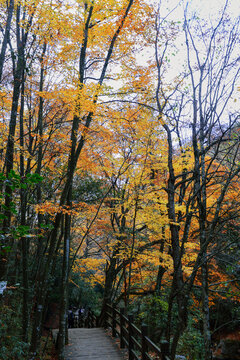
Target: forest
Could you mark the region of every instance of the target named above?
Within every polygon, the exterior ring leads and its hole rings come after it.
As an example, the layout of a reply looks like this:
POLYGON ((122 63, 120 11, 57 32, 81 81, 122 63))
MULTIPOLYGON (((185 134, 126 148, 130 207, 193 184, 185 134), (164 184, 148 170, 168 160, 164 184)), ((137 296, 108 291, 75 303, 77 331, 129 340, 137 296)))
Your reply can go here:
POLYGON ((239 53, 240 37, 240 18, 236 0, 214 2, 181 0, 0 0, 0 265, 0 360, 14 359, 45 360, 53 358, 46 351, 46 322, 53 306, 58 319, 59 339, 57 359, 62 360, 66 336, 68 308, 91 307, 98 316, 107 303, 123 306, 134 315, 137 324, 147 323, 150 337, 156 344, 162 339, 169 343, 169 359, 209 360, 214 359, 240 359, 240 198, 240 118, 239 103, 240 81, 239 53), (221 354, 219 343, 229 350, 221 354))

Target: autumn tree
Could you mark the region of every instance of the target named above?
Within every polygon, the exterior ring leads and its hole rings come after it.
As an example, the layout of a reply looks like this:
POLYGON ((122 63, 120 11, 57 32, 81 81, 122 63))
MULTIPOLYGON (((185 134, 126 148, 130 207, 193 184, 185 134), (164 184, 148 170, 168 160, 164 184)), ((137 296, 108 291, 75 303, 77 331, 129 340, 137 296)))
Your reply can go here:
MULTIPOLYGON (((13 244, 10 255, 14 258, 14 253, 19 244, 23 244, 21 261, 24 266, 26 292, 28 287, 27 282, 28 256, 29 252, 38 259, 37 266, 33 271, 34 277, 30 279, 35 291, 35 308, 31 350, 33 357, 37 351, 46 304, 46 298, 49 287, 48 277, 54 270, 55 259, 63 240, 64 245, 62 287, 63 291, 60 333, 60 357, 64 342, 66 315, 66 293, 69 269, 69 253, 72 211, 72 190, 74 175, 79 163, 85 144, 91 136, 89 129, 91 124, 96 117, 96 112, 99 95, 108 92, 103 83, 111 73, 117 78, 112 65, 131 53, 131 47, 134 41, 130 32, 141 32, 140 19, 132 12, 133 1, 112 3, 107 6, 93 1, 77 4, 78 11, 73 13, 69 4, 33 2, 27 4, 23 2, 7 4, 6 30, 3 31, 2 58, 6 59, 6 55, 12 55, 13 86, 12 91, 10 120, 9 133, 3 160, 3 167, 7 178, 11 173, 23 182, 19 187, 21 204, 19 211, 21 222, 21 230, 31 228, 31 234, 23 232, 21 237, 7 241, 3 246, 13 244), (37 184, 31 195, 25 181, 33 174, 39 176, 31 179, 41 180, 41 176, 48 176, 48 180, 37 184), (36 223, 33 214, 34 201, 39 203, 38 218, 36 223), (39 239, 37 247, 30 239, 35 236, 39 239), (54 201, 46 201, 56 193, 54 201), (64 148, 60 142, 60 136, 64 142, 64 148), (6 42, 9 47, 6 54, 6 42), (55 85, 50 82, 54 78, 55 85), (136 23, 136 29, 131 23, 136 23), (57 78, 60 74, 60 84, 57 78)), ((4 216, 2 228, 5 235, 14 223, 10 205, 13 199, 12 177, 3 184, 5 193, 4 216)), ((133 8, 136 13, 143 14, 140 4, 136 1, 133 8)), ((1 71, 3 63, 6 70, 6 62, 1 61, 1 71)), ((27 322, 29 314, 25 313, 24 317, 27 322)), ((10 260, 7 268, 12 269, 10 260)), ((26 334, 28 326, 23 326, 26 334)), ((5 268, 1 275, 5 277, 5 268)))
MULTIPOLYGON (((167 185, 169 226, 171 237, 171 248, 174 268, 172 286, 169 301, 167 338, 170 342, 172 317, 172 306, 176 299, 178 310, 177 326, 171 346, 171 358, 174 359, 179 338, 187 326, 189 297, 199 268, 202 274, 202 292, 203 330, 205 345, 205 358, 210 359, 210 343, 207 266, 209 245, 214 241, 214 237, 221 221, 221 214, 231 183, 239 175, 239 166, 234 163, 229 167, 221 167, 230 148, 225 147, 225 152, 219 160, 219 148, 224 139, 224 135, 232 129, 238 118, 238 113, 231 109, 232 98, 236 90, 236 84, 239 73, 237 66, 237 58, 234 49, 238 40, 237 31, 239 24, 239 20, 232 22, 227 19, 227 3, 222 12, 211 26, 207 23, 202 23, 201 20, 189 17, 189 10, 186 6, 183 29, 185 33, 185 41, 187 61, 187 70, 183 73, 184 79, 179 74, 176 79, 176 84, 167 93, 164 81, 164 59, 168 52, 168 44, 160 47, 162 25, 164 21, 160 10, 156 23, 156 40, 155 44, 158 75, 158 85, 156 91, 156 98, 159 120, 166 132, 168 143, 168 170, 169 176, 167 185), (183 259, 187 244, 191 239, 192 225, 197 226, 196 230, 199 237, 199 251, 195 260, 191 274, 185 280, 183 259), (193 168, 189 168, 186 161, 187 151, 193 151, 193 168), (177 169, 175 152, 176 146, 182 159, 182 169, 177 169), (215 191, 216 198, 210 206, 209 195, 215 191), (191 131, 186 127, 185 119, 191 119, 190 125, 191 131), (185 89, 180 85, 184 81, 185 89), (223 171, 222 176, 217 175, 223 171), (212 170, 215 163, 215 171, 212 170)), ((233 158, 237 156, 239 149, 236 145, 233 158)))

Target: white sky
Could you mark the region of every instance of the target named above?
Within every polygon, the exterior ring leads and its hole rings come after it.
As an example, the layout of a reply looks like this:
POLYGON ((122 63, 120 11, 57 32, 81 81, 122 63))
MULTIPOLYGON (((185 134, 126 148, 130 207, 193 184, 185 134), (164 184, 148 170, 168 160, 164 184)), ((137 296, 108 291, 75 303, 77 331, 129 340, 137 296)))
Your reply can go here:
MULTIPOLYGON (((165 8, 170 10, 174 8, 179 4, 178 8, 175 10, 174 15, 175 18, 179 17, 179 19, 182 18, 183 8, 188 4, 189 9, 196 12, 202 17, 207 18, 212 15, 215 15, 225 4, 227 0, 161 0, 163 13, 165 8)), ((228 10, 231 15, 236 16, 240 15, 240 0, 228 0, 228 10)), ((150 2, 157 5, 160 2, 155 0, 150 0, 150 2)), ((165 13, 167 13, 166 9, 165 13)))
MULTIPOLYGON (((207 22, 211 22, 213 26, 219 19, 222 13, 221 9, 222 10, 226 3, 226 0, 148 0, 150 4, 155 4, 157 9, 159 3, 161 3, 161 8, 160 12, 162 18, 170 14, 167 18, 168 20, 181 21, 183 24, 184 14, 184 10, 188 5, 188 10, 189 18, 191 18, 194 14, 203 19, 207 22)), ((171 56, 171 64, 172 74, 179 72, 181 66, 186 58, 186 52, 185 48, 181 46, 181 43, 185 43, 185 37, 183 32, 178 34, 178 38, 176 44, 179 51, 177 57, 171 56), (183 59, 182 64, 180 64, 179 59, 183 59)), ((227 12, 233 19, 240 16, 240 0, 228 0, 227 12)), ((145 51, 142 55, 139 56, 139 64, 142 64, 146 63, 147 58, 154 56, 152 48, 149 53, 145 51)))

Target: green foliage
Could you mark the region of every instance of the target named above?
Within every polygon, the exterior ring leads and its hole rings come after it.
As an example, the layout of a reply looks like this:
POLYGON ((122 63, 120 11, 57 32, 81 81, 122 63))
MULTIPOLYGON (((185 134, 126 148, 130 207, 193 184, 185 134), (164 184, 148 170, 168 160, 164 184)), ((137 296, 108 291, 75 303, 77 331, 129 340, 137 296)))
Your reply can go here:
POLYGON ((8 360, 12 359, 17 360, 26 359, 27 353, 28 344, 18 340, 16 337, 12 336, 5 339, 3 344, 5 344, 0 347, 0 356, 2 360, 8 360))
MULTIPOLYGON (((150 295, 143 298, 135 298, 130 307, 129 311, 135 314, 135 323, 140 327, 142 323, 146 324, 148 326, 149 336, 157 345, 164 336, 165 327, 167 323, 168 301, 169 289, 165 288, 161 295, 150 295)), ((187 329, 180 338, 177 350, 177 354, 185 356, 189 360, 202 360, 203 349, 204 343, 200 328, 201 311, 192 306, 192 311, 189 315, 189 321, 187 329)), ((173 310, 173 321, 177 318, 177 307, 174 303, 173 310)), ((173 329, 177 325, 173 322, 173 329)))
POLYGON ((48 223, 49 224, 40 224, 40 228, 46 230, 51 230, 55 227, 53 225, 48 223))
POLYGON ((28 344, 22 341, 21 340, 21 335, 19 330, 20 328, 20 312, 18 306, 11 306, 2 305, 0 309, 0 359, 3 360, 12 360, 10 359, 19 360, 26 359, 28 350, 28 344))
MULTIPOLYGON (((95 313, 100 313, 101 308, 102 304, 102 288, 98 285, 93 287, 86 281, 84 279, 82 273, 71 273, 68 288, 68 300, 69 306, 78 308, 87 306, 92 308, 95 313)), ((48 278, 50 288, 49 293, 49 303, 55 303, 59 304, 61 296, 61 282, 59 274, 61 274, 61 257, 59 256, 56 261, 56 266, 54 274, 48 278)))
POLYGON ((29 226, 24 225, 20 225, 16 227, 12 232, 15 238, 19 238, 25 236, 27 236, 29 232, 30 228, 29 226))
POLYGON ((198 327, 198 323, 193 320, 195 319, 191 318, 190 317, 187 329, 185 331, 181 337, 178 344, 177 350, 177 354, 181 354, 187 357, 188 360, 202 360, 204 351, 203 352, 204 347, 204 343, 202 335, 198 327))
POLYGON ((132 305, 130 310, 134 313, 136 313, 137 320, 139 327, 143 323, 148 325, 149 333, 150 338, 154 341, 158 342, 162 335, 164 330, 164 327, 167 321, 167 315, 168 307, 167 296, 163 294, 162 296, 154 295, 150 295, 144 298, 140 299, 136 299, 132 305))
POLYGON ((7 177, 2 173, 0 173, 0 184, 2 185, 4 184, 11 188, 11 190, 22 189, 20 188, 26 189, 30 186, 28 185, 33 185, 38 183, 42 181, 43 179, 39 174, 35 173, 31 174, 29 173, 23 178, 13 170, 11 170, 8 175, 7 177))
POLYGON ((26 178, 25 183, 28 184, 37 184, 41 182, 42 182, 43 178, 43 177, 36 173, 30 174, 30 173, 26 175, 25 180, 26 178))
POLYGON ((94 311, 95 313, 99 313, 101 308, 102 300, 102 289, 96 286, 94 288, 86 282, 81 277, 80 279, 79 274, 75 274, 73 275, 72 276, 72 281, 70 281, 69 288, 69 305, 76 307, 83 306, 83 307, 87 306, 91 307, 94 311))
MULTIPOLYGON (((20 175, 15 172, 16 171, 11 170, 7 177, 2 173, 0 173, 0 187, 4 189, 4 188, 9 187, 12 191, 17 193, 22 189, 28 189, 32 186, 42 181, 42 177, 38 174, 34 173, 32 174, 28 174, 22 179, 20 175)), ((5 211, 10 211, 11 214, 17 216, 18 212, 17 210, 18 198, 19 197, 15 196, 14 201, 11 202, 9 207, 4 206, 4 199, 6 195, 6 191, 2 191, 0 195, 0 201, 2 202, 1 206, 0 219, 0 224, 6 218, 5 211)), ((20 226, 13 227, 9 229, 9 233, 7 236, 11 235, 15 239, 23 237, 31 237, 30 230, 29 226, 18 225, 20 226)), ((6 234, 3 234, 0 230, 0 236, 2 235, 1 243, 4 242, 1 246, 1 253, 4 254, 11 251, 11 247, 4 244, 6 234)))
POLYGON ((240 311, 239 306, 239 302, 235 301, 231 298, 223 299, 220 298, 215 300, 215 304, 210 307, 210 320, 212 329, 214 329, 213 333, 219 330, 224 329, 224 331, 230 331, 234 330, 234 328, 239 326, 240 311))
POLYGON ((104 184, 102 180, 88 176, 83 176, 85 177, 78 178, 74 187, 73 194, 73 198, 77 201, 84 201, 88 203, 93 203, 99 199, 103 199, 104 189, 104 184))

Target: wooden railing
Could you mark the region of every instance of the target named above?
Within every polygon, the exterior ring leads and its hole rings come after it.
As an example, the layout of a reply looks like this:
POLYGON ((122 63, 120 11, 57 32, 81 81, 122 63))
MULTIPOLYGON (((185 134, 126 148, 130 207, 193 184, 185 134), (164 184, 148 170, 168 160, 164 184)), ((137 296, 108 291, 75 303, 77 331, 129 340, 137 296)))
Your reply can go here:
POLYGON ((75 315, 74 313, 74 318, 73 327, 76 328, 83 328, 83 327, 87 328, 91 328, 98 327, 98 318, 91 309, 90 307, 84 314, 78 313, 78 315, 75 315))
POLYGON ((133 324, 133 315, 126 315, 124 308, 117 309, 109 304, 106 304, 105 308, 101 317, 101 325, 107 328, 111 328, 112 336, 115 337, 119 336, 120 342, 120 348, 128 348, 129 360, 151 360, 155 359, 164 360, 170 360, 168 356, 168 344, 165 340, 160 343, 160 348, 149 339, 148 334, 147 325, 142 325, 141 330, 133 324))

